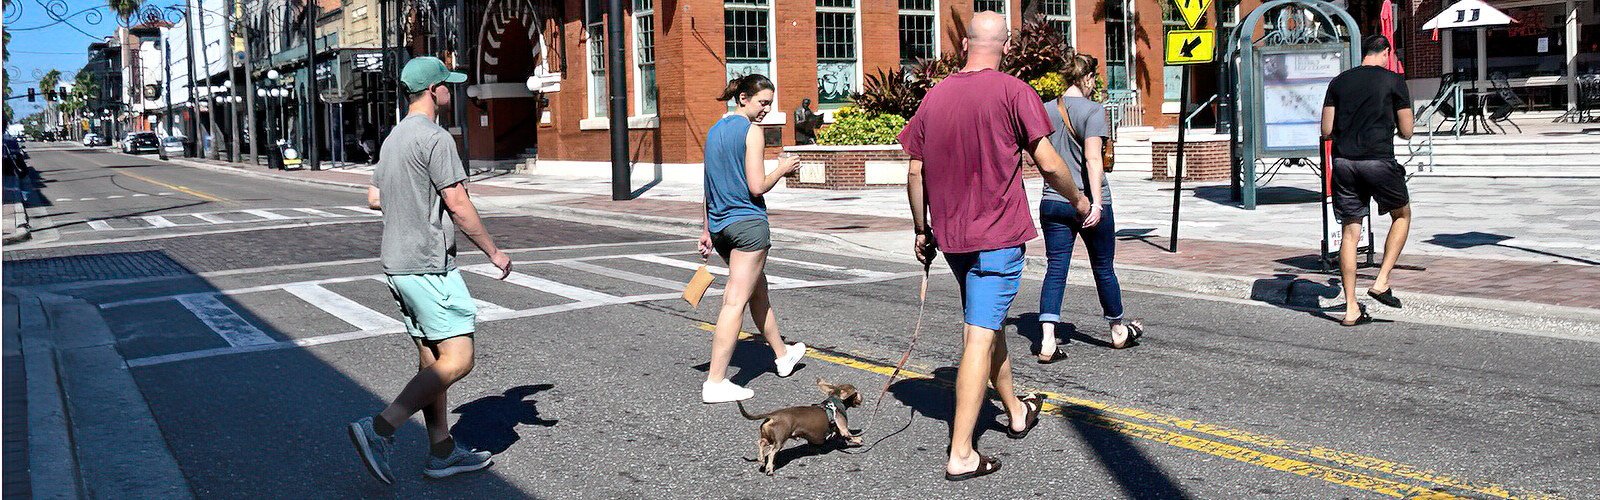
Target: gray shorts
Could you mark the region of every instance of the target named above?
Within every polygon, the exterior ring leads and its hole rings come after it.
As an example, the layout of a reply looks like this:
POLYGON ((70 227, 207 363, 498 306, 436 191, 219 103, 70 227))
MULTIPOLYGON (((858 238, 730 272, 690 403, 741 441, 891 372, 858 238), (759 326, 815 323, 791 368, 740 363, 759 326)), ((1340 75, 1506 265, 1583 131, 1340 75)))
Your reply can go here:
POLYGON ((770 229, 768 221, 764 219, 750 219, 732 223, 711 235, 713 245, 719 255, 727 262, 730 257, 732 249, 747 252, 757 252, 771 248, 770 237, 770 229))

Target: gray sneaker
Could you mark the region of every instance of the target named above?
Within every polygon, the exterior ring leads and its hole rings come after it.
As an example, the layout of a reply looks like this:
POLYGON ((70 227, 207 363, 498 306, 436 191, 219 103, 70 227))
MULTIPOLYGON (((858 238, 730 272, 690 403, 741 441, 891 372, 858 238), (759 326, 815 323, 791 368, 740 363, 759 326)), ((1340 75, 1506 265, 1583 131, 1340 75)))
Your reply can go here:
POLYGON ((457 444, 448 457, 442 458, 435 457, 430 454, 424 473, 428 477, 437 479, 451 476, 456 474, 481 470, 492 465, 492 453, 485 451, 479 451, 469 450, 457 444))
POLYGON ((378 479, 387 484, 393 484, 393 477, 389 463, 390 455, 394 442, 393 436, 386 438, 382 437, 374 430, 372 417, 366 417, 349 424, 348 429, 350 437, 368 471, 378 479))

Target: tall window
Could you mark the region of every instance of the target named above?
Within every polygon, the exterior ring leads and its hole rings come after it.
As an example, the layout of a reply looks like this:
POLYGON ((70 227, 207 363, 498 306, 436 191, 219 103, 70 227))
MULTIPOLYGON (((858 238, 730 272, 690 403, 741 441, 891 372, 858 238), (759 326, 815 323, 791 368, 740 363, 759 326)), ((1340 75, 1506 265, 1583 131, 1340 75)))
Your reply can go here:
POLYGON ((992 11, 1003 14, 1007 13, 1007 0, 974 0, 974 12, 992 11))
POLYGON ((855 0, 817 0, 816 22, 818 65, 818 103, 823 106, 837 107, 849 102, 855 89, 858 55, 856 36, 856 23, 855 0))
POLYGON ((932 59, 938 57, 938 47, 936 11, 937 7, 935 0, 899 0, 899 36, 900 58, 902 65, 908 65, 924 59, 932 59))
POLYGON ((585 35, 587 39, 586 45, 588 58, 590 109, 590 117, 602 117, 607 115, 609 95, 606 74, 606 48, 604 40, 605 28, 601 14, 595 6, 595 2, 585 2, 590 8, 586 9, 586 18, 585 35))
POLYGON ((1128 6, 1129 0, 1109 0, 1105 2, 1106 14, 1105 23, 1106 49, 1104 65, 1107 89, 1118 90, 1128 90, 1133 88, 1129 78, 1131 58, 1129 57, 1132 41, 1130 29, 1131 18, 1128 6))
POLYGON ((1073 15, 1073 0, 1040 0, 1039 6, 1046 19, 1047 24, 1060 33, 1067 42, 1074 45, 1075 40, 1072 27, 1073 15))
POLYGON ((654 39, 655 27, 653 9, 653 0, 633 0, 633 11, 635 35, 638 97, 639 101, 638 111, 639 115, 651 115, 657 113, 658 101, 654 52, 654 39))
POLYGON ((731 79, 751 74, 762 74, 772 78, 771 57, 771 0, 725 0, 725 36, 726 76, 731 79))

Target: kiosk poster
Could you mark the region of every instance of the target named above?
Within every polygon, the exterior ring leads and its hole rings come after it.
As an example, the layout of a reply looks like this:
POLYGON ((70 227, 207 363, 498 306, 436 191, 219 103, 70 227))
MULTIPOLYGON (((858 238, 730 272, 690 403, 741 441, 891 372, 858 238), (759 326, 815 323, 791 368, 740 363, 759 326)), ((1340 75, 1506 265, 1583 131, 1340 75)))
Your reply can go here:
POLYGON ((1335 46, 1324 50, 1262 51, 1260 70, 1262 74, 1264 139, 1262 150, 1270 152, 1303 151, 1317 151, 1320 134, 1321 112, 1327 86, 1344 68, 1343 48, 1335 46))

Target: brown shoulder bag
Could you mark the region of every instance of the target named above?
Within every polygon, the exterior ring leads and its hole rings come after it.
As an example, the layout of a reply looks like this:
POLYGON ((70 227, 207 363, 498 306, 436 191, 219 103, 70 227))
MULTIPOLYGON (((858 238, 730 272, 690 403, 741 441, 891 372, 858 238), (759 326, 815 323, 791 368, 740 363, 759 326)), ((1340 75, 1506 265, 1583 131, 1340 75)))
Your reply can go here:
MULTIPOLYGON (((1109 137, 1103 137, 1102 150, 1103 170, 1108 173, 1113 171, 1115 157, 1114 140, 1109 137)), ((1084 141, 1082 137, 1079 137, 1070 120, 1063 98, 1058 98, 1056 102, 1059 111, 1065 126, 1070 136, 1079 141, 1080 149, 1084 149, 1084 141)))

